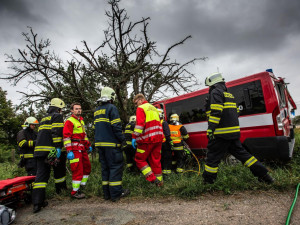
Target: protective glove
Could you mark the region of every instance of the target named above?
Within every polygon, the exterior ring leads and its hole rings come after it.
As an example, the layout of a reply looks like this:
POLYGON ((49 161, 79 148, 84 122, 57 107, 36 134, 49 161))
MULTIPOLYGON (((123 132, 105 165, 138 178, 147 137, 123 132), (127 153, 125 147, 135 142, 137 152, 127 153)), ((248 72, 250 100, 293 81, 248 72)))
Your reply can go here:
POLYGON ((56 158, 60 158, 61 154, 61 148, 56 148, 56 158))
POLYGON ((67 159, 72 160, 74 159, 74 154, 71 150, 69 153, 68 151, 67 158, 67 159))
POLYGON ((127 143, 125 139, 121 144, 121 149, 123 150, 127 147, 127 143))
POLYGON ((215 139, 215 138, 214 134, 212 130, 208 129, 207 132, 207 137, 210 141, 215 139))
POLYGON ((189 150, 186 148, 184 148, 185 153, 188 155, 190 155, 191 154, 189 150))
POLYGON ((88 153, 91 153, 93 150, 92 146, 90 146, 88 150, 88 153))
POLYGON ((136 139, 132 139, 132 145, 135 150, 137 146, 136 142, 136 139))

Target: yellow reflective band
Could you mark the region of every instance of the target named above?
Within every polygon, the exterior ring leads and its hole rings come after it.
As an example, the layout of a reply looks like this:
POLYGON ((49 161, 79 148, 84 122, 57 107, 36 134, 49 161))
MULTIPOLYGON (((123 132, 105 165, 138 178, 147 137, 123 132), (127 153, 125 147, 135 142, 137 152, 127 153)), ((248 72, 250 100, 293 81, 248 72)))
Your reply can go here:
POLYGON ((88 181, 88 177, 83 177, 81 181, 81 183, 86 183, 88 181))
POLYGON ((71 144, 71 140, 69 139, 65 141, 64 140, 64 145, 71 144))
POLYGON ((33 158, 33 154, 24 154, 19 156, 22 157, 23 156, 25 158, 33 158))
POLYGON ((34 183, 33 188, 33 189, 42 188, 46 188, 47 184, 46 182, 42 182, 38 183, 34 183))
POLYGON ((220 120, 220 118, 212 116, 209 117, 209 122, 210 122, 214 123, 219 124, 220 120))
POLYGON ((24 140, 19 143, 19 147, 22 147, 25 142, 26 144, 26 140, 24 140))
POLYGON ((146 168, 141 171, 142 172, 144 176, 146 176, 153 171, 151 169, 148 165, 146 168))
POLYGON ((57 138, 52 138, 54 144, 55 143, 62 142, 62 137, 55 137, 57 138))
POLYGON ((55 183, 61 183, 65 181, 66 179, 65 175, 64 177, 57 179, 55 179, 55 183))
POLYGON ((102 181, 102 185, 108 185, 109 183, 109 181, 102 181))
POLYGON ((36 146, 34 151, 50 151, 55 147, 52 146, 36 146))
POLYGON ((51 116, 47 116, 49 117, 45 117, 40 121, 43 122, 51 120, 51 116))
POLYGON ((110 123, 110 120, 107 118, 97 118, 99 119, 95 119, 94 123, 101 122, 106 122, 110 123))
POLYGON ((216 110, 223 111, 223 105, 217 104, 211 104, 210 107, 211 110, 216 110))
POLYGON ((28 140, 28 145, 29 147, 33 147, 33 141, 31 139, 29 142, 28 140))
POLYGON ((125 130, 125 133, 129 133, 132 134, 134 132, 131 130, 125 130))
POLYGON ((76 184, 73 180, 72 185, 72 186, 75 190, 76 189, 80 188, 80 181, 78 184, 76 181, 76 184))
POLYGON ((229 102, 225 102, 227 103, 224 103, 224 108, 236 108, 236 103, 229 102))
POLYGON ((162 170, 162 173, 165 174, 171 174, 171 170, 162 170))
POLYGON ((213 167, 215 168, 205 165, 205 171, 212 173, 217 173, 218 169, 218 167, 213 167))
POLYGON ((130 141, 126 141, 126 144, 131 145, 132 145, 132 142, 130 141))
POLYGON ((188 139, 189 138, 189 134, 186 135, 182 137, 185 139, 188 139))
POLYGON ((140 134, 144 131, 142 129, 138 129, 136 128, 135 127, 134 132, 136 132, 140 134))
POLYGON ((212 112, 210 110, 205 112, 207 113, 206 114, 208 115, 212 112))
POLYGON ((146 150, 138 149, 138 147, 136 151, 140 153, 144 153, 145 151, 146 150))
POLYGON ((75 159, 70 160, 70 164, 74 163, 79 162, 79 158, 75 158, 75 159))
POLYGON ((183 150, 183 146, 175 147, 174 145, 173 150, 183 150))
POLYGON ((62 123, 53 123, 52 126, 52 128, 55 128, 64 127, 64 124, 62 123))
POLYGON ((224 134, 229 133, 240 132, 240 127, 238 126, 236 126, 234 127, 218 128, 214 131, 214 134, 224 134))
POLYGON ((258 161, 253 155, 251 158, 247 160, 244 164, 244 166, 251 167, 254 163, 258 161))
POLYGON ((52 125, 50 124, 43 124, 45 125, 41 125, 38 130, 48 129, 52 129, 52 125))
POLYGON ((156 178, 160 181, 164 180, 163 179, 162 174, 155 174, 156 178))
POLYGON ((106 142, 96 142, 95 145, 97 147, 119 147, 122 145, 120 144, 106 142))
POLYGON ((109 182, 109 186, 115 186, 122 185, 122 181, 118 181, 114 182, 109 182))
POLYGON ((116 123, 121 122, 120 118, 118 118, 113 120, 112 119, 111 124, 115 124, 116 123))
POLYGON ((181 168, 177 168, 176 171, 176 172, 181 173, 185 170, 181 168))

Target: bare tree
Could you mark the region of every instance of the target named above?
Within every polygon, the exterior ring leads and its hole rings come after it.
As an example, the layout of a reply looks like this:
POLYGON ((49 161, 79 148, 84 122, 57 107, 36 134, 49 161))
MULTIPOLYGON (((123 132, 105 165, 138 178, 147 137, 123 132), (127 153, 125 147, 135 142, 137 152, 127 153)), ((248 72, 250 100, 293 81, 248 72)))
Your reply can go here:
POLYGON ((197 80, 194 74, 190 73, 187 69, 188 65, 192 64, 198 60, 205 60, 205 57, 192 59, 186 62, 181 64, 170 58, 170 52, 176 47, 184 44, 186 40, 191 38, 191 36, 187 36, 180 41, 170 46, 165 52, 161 53, 157 50, 156 42, 150 41, 147 28, 148 28, 150 17, 144 18, 136 22, 131 22, 125 9, 119 9, 120 0, 109 0, 108 3, 111 7, 110 11, 106 11, 106 15, 108 19, 108 27, 104 32, 105 37, 103 42, 95 49, 91 49, 86 41, 83 41, 83 49, 75 48, 72 56, 72 60, 65 63, 56 55, 48 50, 50 43, 49 39, 37 41, 37 36, 30 27, 30 34, 22 33, 27 43, 26 50, 19 50, 20 57, 16 59, 12 56, 8 56, 7 62, 12 63, 12 68, 15 73, 6 76, 5 79, 11 80, 16 84, 22 79, 29 76, 36 89, 30 93, 24 93, 24 101, 29 102, 39 101, 49 99, 54 96, 58 96, 70 103, 74 100, 82 102, 84 106, 91 110, 95 107, 96 100, 99 96, 98 85, 109 86, 116 91, 118 103, 122 120, 127 121, 128 117, 128 113, 133 113, 132 96, 138 93, 143 93, 149 101, 155 100, 159 97, 166 97, 166 93, 177 94, 190 91, 192 86, 196 84, 197 80))

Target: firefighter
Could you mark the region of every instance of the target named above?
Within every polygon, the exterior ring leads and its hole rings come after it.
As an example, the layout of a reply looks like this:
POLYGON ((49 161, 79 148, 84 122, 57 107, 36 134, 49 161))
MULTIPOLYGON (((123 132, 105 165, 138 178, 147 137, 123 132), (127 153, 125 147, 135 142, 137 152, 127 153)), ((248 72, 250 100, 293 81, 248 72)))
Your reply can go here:
POLYGON ((157 109, 152 105, 146 101, 143 94, 138 94, 134 97, 133 102, 137 106, 136 115, 136 125, 134 129, 134 133, 132 135, 132 144, 136 149, 135 159, 138 169, 142 172, 146 179, 148 181, 155 184, 160 188, 163 184, 161 164, 161 150, 163 138, 163 132, 161 123, 159 117, 159 113, 157 109))
POLYGON ((99 153, 99 159, 101 164, 102 176, 102 185, 104 197, 105 201, 111 199, 111 201, 116 202, 121 198, 126 196, 130 194, 130 189, 123 189, 122 184, 123 167, 124 163, 123 153, 121 147, 126 145, 125 138, 122 132, 122 128, 119 113, 116 107, 113 103, 115 99, 116 94, 112 88, 107 87, 103 87, 101 91, 101 96, 98 102, 102 103, 95 109, 94 115, 95 137, 95 145, 99 153))
POLYGON ((25 121, 24 125, 22 130, 18 132, 17 137, 17 142, 21 159, 19 165, 20 167, 24 167, 24 165, 28 176, 35 176, 36 174, 36 159, 33 157, 34 149, 36 142, 37 134, 35 131, 36 126, 39 124, 38 120, 34 117, 28 117, 25 121))
POLYGON ((88 153, 92 152, 92 148, 85 131, 85 124, 81 115, 82 110, 80 103, 71 103, 71 109, 72 115, 66 121, 64 125, 63 133, 63 137, 64 145, 66 149, 67 153, 67 157, 70 161, 70 165, 72 173, 72 186, 71 197, 73 198, 80 199, 85 198, 85 194, 81 192, 83 191, 87 182, 89 175, 91 171, 91 166, 89 158, 88 153))
POLYGON ((176 114, 172 114, 170 117, 170 122, 169 126, 171 135, 171 138, 173 142, 172 151, 173 151, 176 164, 176 172, 179 173, 183 173, 184 169, 183 170, 184 162, 184 154, 185 156, 183 140, 187 140, 189 137, 189 135, 185 127, 180 123, 179 122, 179 116, 176 114))
POLYGON ((37 173, 33 188, 32 195, 32 202, 34 206, 33 211, 35 213, 39 212, 41 208, 47 206, 48 204, 45 200, 45 189, 47 185, 48 180, 50 176, 51 166, 53 167, 55 181, 56 193, 60 193, 62 189, 66 189, 66 182, 65 178, 66 174, 66 152, 62 151, 63 143, 63 129, 64 123, 61 109, 65 107, 65 103, 61 99, 57 98, 53 98, 47 111, 47 115, 41 120, 38 132, 38 134, 34 151, 34 156, 37 161, 37 173))
POLYGON ((163 139, 161 155, 161 159, 162 173, 164 177, 165 177, 171 174, 172 164, 172 153, 171 148, 173 145, 170 134, 170 129, 167 121, 164 120, 164 114, 162 109, 158 109, 161 122, 163 130, 163 139))
POLYGON ((218 165, 223 157, 228 152, 241 161, 244 165, 250 169, 254 176, 258 177, 259 182, 273 183, 273 178, 268 174, 268 170, 253 156, 244 149, 240 141, 240 130, 238 116, 239 111, 235 102, 234 97, 231 93, 228 92, 223 78, 220 73, 214 73, 207 77, 204 84, 209 87, 209 96, 207 102, 207 107, 208 123, 207 136, 209 140, 207 147, 208 149, 205 170, 203 174, 204 182, 210 184, 214 183, 217 177, 218 165))
POLYGON ((134 159, 135 155, 135 151, 136 152, 132 145, 132 133, 133 133, 136 122, 136 116, 134 115, 129 118, 129 123, 126 125, 124 133, 125 138, 126 142, 126 146, 124 147, 124 151, 126 155, 127 167, 130 172, 134 172, 136 167, 134 159))

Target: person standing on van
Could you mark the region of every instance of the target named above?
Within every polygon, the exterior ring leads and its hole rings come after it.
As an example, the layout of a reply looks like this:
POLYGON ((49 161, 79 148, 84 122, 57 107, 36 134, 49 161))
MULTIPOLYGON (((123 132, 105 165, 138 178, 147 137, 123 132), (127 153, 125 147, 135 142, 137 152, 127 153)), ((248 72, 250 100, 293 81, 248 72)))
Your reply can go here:
POLYGON ((134 104, 137 106, 136 115, 136 125, 134 131, 132 135, 132 146, 138 149, 136 151, 135 158, 136 164, 139 170, 142 172, 146 179, 148 181, 155 184, 159 187, 163 186, 163 181, 161 165, 161 150, 163 138, 163 134, 162 125, 159 118, 159 114, 158 110, 154 106, 147 102, 143 94, 137 94, 133 99, 134 104))
POLYGON ((176 172, 179 173, 183 173, 184 171, 183 167, 184 165, 184 147, 183 140, 187 140, 189 137, 189 135, 186 129, 179 121, 179 116, 176 114, 172 114, 170 118, 170 123, 169 125, 171 136, 172 141, 174 145, 172 147, 172 151, 174 152, 174 156, 176 161, 176 172))
POLYGON ((170 130, 168 122, 164 120, 164 116, 163 109, 158 109, 161 122, 163 130, 163 136, 164 134, 162 146, 161 157, 162 173, 164 177, 165 177, 171 174, 172 164, 172 153, 171 148, 173 145, 171 138, 170 130))
POLYGON ((218 166, 221 160, 228 151, 231 154, 243 163, 247 167, 249 168, 253 175, 257 177, 260 182, 265 182, 269 184, 274 182, 273 178, 268 174, 268 170, 253 156, 244 149, 240 141, 240 130, 238 116, 238 109, 234 100, 234 96, 230 93, 228 91, 221 73, 213 73, 205 79, 205 85, 209 87, 209 95, 206 106, 207 108, 208 123, 207 136, 209 141, 207 146, 208 150, 205 168, 203 175, 204 181, 206 183, 213 184, 217 178, 218 166))

